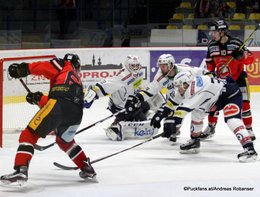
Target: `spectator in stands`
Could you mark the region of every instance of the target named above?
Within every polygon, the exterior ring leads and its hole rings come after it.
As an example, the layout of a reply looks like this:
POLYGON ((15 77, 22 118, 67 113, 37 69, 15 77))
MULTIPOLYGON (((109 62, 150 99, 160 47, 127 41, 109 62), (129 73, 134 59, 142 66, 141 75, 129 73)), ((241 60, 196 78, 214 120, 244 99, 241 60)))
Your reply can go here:
POLYGON ((208 12, 210 17, 220 17, 218 16, 219 10, 219 8, 221 4, 221 0, 211 0, 209 4, 209 10, 208 12))
POLYGON ((230 8, 226 2, 221 2, 218 9, 217 14, 218 17, 221 18, 228 18, 230 13, 230 8))
POLYGON ((260 13, 260 0, 255 0, 252 5, 253 11, 253 13, 260 13))
POLYGON ((236 0, 236 13, 242 13, 246 14, 246 8, 248 5, 248 1, 246 0, 236 0))
POLYGON ((60 31, 60 38, 63 39, 69 34, 72 34, 76 29, 76 23, 75 23, 72 25, 71 25, 74 20, 76 22, 77 15, 76 4, 76 0, 60 0, 59 4, 57 8, 57 16, 59 21, 60 31))
POLYGON ((209 15, 209 10, 210 0, 199 0, 199 4, 198 2, 199 8, 199 16, 197 17, 201 18, 208 17, 209 15))

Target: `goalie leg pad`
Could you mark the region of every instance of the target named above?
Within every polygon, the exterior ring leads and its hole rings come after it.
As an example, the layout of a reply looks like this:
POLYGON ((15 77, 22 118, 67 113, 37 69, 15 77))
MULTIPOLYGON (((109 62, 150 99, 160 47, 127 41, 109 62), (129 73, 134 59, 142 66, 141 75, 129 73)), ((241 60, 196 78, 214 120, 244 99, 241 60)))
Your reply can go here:
MULTIPOLYGON (((154 135, 156 135, 158 133, 158 129, 150 126, 150 120, 147 120, 143 121, 122 121, 118 123, 118 129, 122 136, 122 139, 143 139, 151 137, 154 135)), ((117 135, 116 137, 118 137, 117 135)))
POLYGON ((106 136, 113 141, 123 141, 124 139, 124 137, 122 133, 121 125, 117 123, 112 124, 110 127, 109 126, 106 130, 105 128, 106 136))

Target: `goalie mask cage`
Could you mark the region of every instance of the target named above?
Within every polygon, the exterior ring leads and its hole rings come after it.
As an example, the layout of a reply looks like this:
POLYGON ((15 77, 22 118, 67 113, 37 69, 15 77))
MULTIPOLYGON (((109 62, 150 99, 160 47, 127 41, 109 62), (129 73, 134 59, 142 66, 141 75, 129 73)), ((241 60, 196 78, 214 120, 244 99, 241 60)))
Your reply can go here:
MULTIPOLYGON (((16 131, 20 131, 25 128, 31 119, 38 110, 38 106, 28 104, 25 99, 27 92, 18 79, 12 79, 8 74, 8 68, 12 63, 16 63, 27 62, 27 63, 41 61, 46 61, 51 59, 55 57, 54 55, 41 55, 37 56, 26 56, 2 58, 0 60, 0 69, 1 67, 0 78, 1 83, 0 88, 0 111, 1 115, 0 128, 0 147, 3 147, 3 133, 7 134, 16 131)), ((48 93, 49 89, 49 80, 48 80, 41 76, 36 76, 30 75, 23 79, 28 87, 32 92, 39 91, 44 93, 48 93)))

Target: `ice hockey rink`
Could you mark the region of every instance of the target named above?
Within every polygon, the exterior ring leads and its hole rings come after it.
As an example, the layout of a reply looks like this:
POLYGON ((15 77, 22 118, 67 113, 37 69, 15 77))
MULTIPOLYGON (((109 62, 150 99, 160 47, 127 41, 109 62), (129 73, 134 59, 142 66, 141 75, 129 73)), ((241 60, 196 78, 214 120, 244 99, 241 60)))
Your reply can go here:
MULTIPOLYGON (((163 138, 158 138, 125 152, 93 164, 96 171, 99 183, 85 182, 78 176, 79 170, 66 171, 59 169, 53 165, 54 161, 70 166, 74 166, 66 154, 61 151, 56 145, 42 152, 36 151, 30 165, 29 180, 26 186, 22 188, 0 187, 0 197, 65 197, 69 196, 78 197, 86 196, 91 197, 103 196, 114 197, 145 197, 197 196, 201 197, 206 196, 237 196, 260 196, 260 164, 259 160, 252 163, 240 163, 237 159, 237 154, 243 151, 238 141, 235 136, 224 123, 222 113, 221 114, 215 136, 210 140, 201 143, 201 149, 199 154, 185 155, 179 153, 179 145, 189 139, 189 128, 190 116, 186 117, 182 130, 177 142, 173 145, 169 143, 167 139, 163 138)), ((79 134, 75 138, 79 145, 80 144, 88 156, 93 160, 106 156, 141 142, 143 140, 130 140, 119 142, 110 141, 105 135, 104 128, 108 126, 113 119, 111 119, 79 134)), ((19 131, 11 134, 4 134, 4 148, 0 149, 0 175, 13 172, 13 162, 18 143, 19 131)), ((84 111, 84 117, 80 128, 83 128, 111 114, 106 110, 108 98, 102 98, 94 103, 90 109, 84 111)), ((254 121, 253 126, 256 136, 255 147, 257 152, 260 153, 260 93, 252 93, 251 104, 254 121)), ((24 104, 17 112, 12 111, 9 118, 18 119, 22 110, 31 113, 31 109, 29 104, 24 104)), ((48 136, 47 139, 39 140, 38 145, 46 145, 54 142, 54 136, 48 136)))

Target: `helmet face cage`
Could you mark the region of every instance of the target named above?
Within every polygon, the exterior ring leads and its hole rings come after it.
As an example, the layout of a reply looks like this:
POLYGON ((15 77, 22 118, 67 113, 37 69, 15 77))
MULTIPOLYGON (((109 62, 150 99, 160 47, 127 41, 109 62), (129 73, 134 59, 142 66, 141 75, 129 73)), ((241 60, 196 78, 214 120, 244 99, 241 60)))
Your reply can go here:
POLYGON ((175 61, 173 56, 170 54, 164 54, 159 57, 157 63, 157 65, 159 68, 161 64, 167 64, 169 70, 170 68, 171 63, 173 66, 175 62, 175 61))
POLYGON ((187 89, 184 86, 184 84, 187 84, 189 86, 193 78, 192 74, 189 72, 179 72, 174 78, 173 82, 174 86, 174 87, 178 88, 180 87, 184 89, 187 89))
POLYGON ((80 64, 81 66, 80 57, 79 59, 78 55, 74 54, 71 54, 69 53, 65 55, 63 59, 67 61, 71 62, 71 63, 73 66, 75 70, 80 70, 80 64))
POLYGON ((142 67, 140 63, 139 58, 138 56, 128 55, 126 61, 125 60, 125 65, 127 69, 128 70, 132 73, 136 73, 135 74, 139 73, 139 71, 140 71, 142 67))

